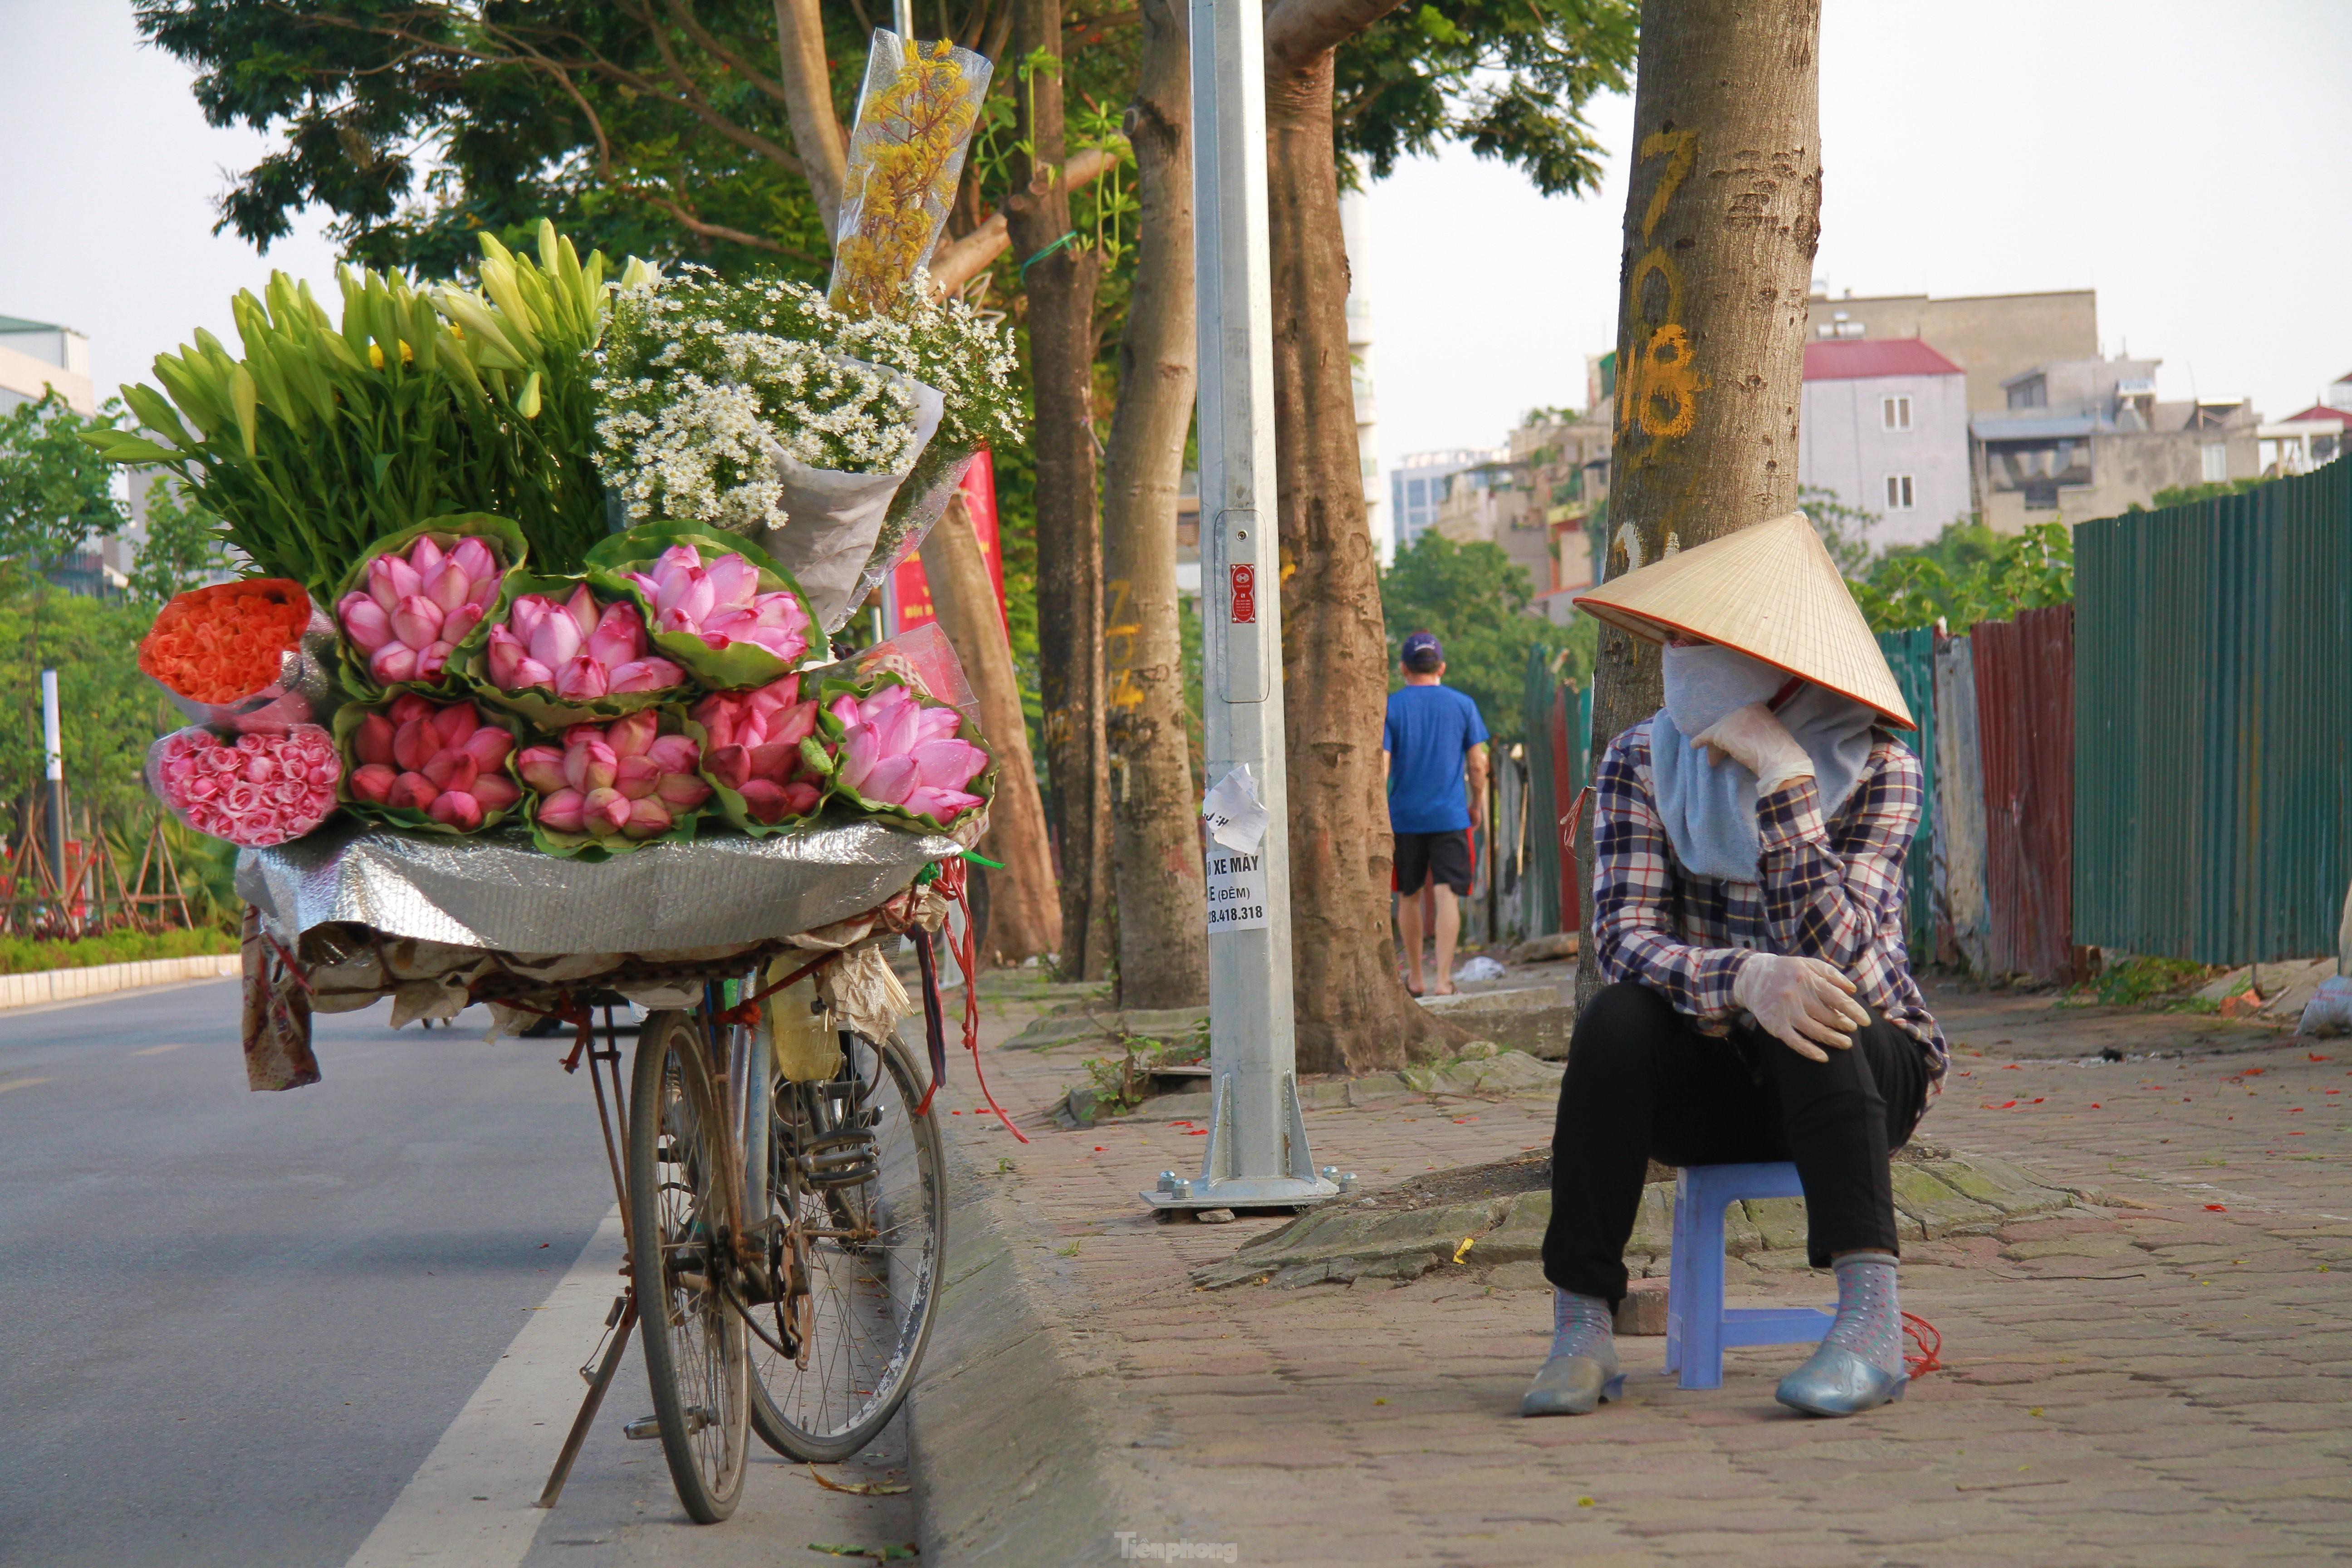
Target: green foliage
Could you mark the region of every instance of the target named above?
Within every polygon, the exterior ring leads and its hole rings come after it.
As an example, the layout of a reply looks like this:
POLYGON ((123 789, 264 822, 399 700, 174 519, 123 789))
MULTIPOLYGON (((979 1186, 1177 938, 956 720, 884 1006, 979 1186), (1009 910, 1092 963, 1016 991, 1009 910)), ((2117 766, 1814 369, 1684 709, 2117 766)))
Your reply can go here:
POLYGON ((1884 520, 1877 514, 1844 504, 1834 491, 1810 486, 1800 486, 1798 506, 1804 510, 1842 575, 1850 580, 1863 578, 1873 553, 1867 534, 1884 520))
POLYGON ((177 712, 135 666, 135 647, 152 621, 153 605, 45 592, 37 584, 0 600, 0 693, 8 694, 0 710, 0 814, 13 828, 24 823, 44 776, 38 673, 48 668, 58 671, 65 771, 72 806, 116 822, 145 817, 151 807, 142 777, 146 749, 155 736, 181 725, 177 712))
POLYGON ((1529 647, 1539 647, 1550 653, 1570 646, 1569 629, 1528 611, 1534 593, 1528 574, 1499 547, 1485 542, 1460 545, 1432 530, 1419 536, 1381 576, 1381 599, 1388 637, 1391 687, 1402 679, 1395 668, 1404 637, 1416 630, 1430 630, 1440 638, 1446 662, 1445 682, 1473 698, 1496 741, 1503 745, 1521 739, 1521 696, 1529 647))
POLYGON ((197 501, 185 498, 182 487, 170 479, 159 477, 150 485, 144 516, 145 542, 141 544, 130 579, 130 593, 136 602, 157 607, 180 593, 218 578, 229 571, 233 556, 224 543, 222 519, 197 501))
POLYGON ((1933 542, 1889 550, 1870 566, 1866 578, 1850 584, 1873 630, 1904 630, 1944 621, 1956 637, 1980 621, 2010 619, 2021 610, 2071 602, 2074 595, 2072 531, 2058 522, 2032 525, 2017 535, 1999 534, 1970 519, 1949 523, 1933 542))
POLYGON ((213 926, 190 930, 173 930, 152 934, 125 931, 66 942, 42 942, 0 935, 0 973, 13 974, 238 952, 237 937, 213 926))
MULTIPOLYGON (((2190 504, 2252 490, 2269 481, 2266 478, 2242 478, 2235 480, 2207 482, 2191 485, 2168 487, 2156 490, 2151 498, 2153 509, 2158 510, 2190 504)), ((2134 502, 2126 510, 2136 512, 2150 510, 2134 502)))
POLYGON ((1517 164, 1546 195, 1597 190, 1604 153, 1583 118, 1593 95, 1628 91, 1637 52, 1638 5, 1633 0, 1425 0, 1395 9, 1339 47, 1336 67, 1334 128, 1343 169, 1360 157, 1374 178, 1386 177, 1402 156, 1430 153, 1444 142, 1466 142, 1476 155, 1517 164))
POLYGON ((2162 957, 2135 956, 2104 968, 2091 984, 2098 1002, 2111 1005, 2136 1005, 2177 994, 2202 982, 2210 973, 2206 966, 2190 962, 2162 957))
POLYGON ((127 510, 114 498, 111 469, 82 438, 87 433, 106 439, 121 438, 121 405, 110 399, 101 416, 88 418, 74 412, 52 388, 38 399, 23 403, 0 416, 0 557, 37 571, 77 551, 89 534, 111 536, 127 521, 127 510))

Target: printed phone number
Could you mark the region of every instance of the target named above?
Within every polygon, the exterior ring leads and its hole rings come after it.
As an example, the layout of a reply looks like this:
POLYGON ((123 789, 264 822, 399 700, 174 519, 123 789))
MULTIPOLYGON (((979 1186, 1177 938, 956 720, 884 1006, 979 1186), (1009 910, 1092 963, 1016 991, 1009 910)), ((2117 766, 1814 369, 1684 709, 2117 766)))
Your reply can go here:
POLYGON ((1208 923, 1213 927, 1219 924, 1234 924, 1265 921, 1266 910, 1263 904, 1252 905, 1235 905, 1222 909, 1212 909, 1208 914, 1208 923))

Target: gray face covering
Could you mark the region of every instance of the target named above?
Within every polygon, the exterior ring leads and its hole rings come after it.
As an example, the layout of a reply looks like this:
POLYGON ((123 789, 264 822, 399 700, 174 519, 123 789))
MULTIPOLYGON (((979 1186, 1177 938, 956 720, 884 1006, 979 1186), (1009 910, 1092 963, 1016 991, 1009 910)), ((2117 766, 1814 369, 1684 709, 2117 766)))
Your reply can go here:
MULTIPOLYGON (((1756 806, 1758 779, 1740 763, 1717 759, 1689 741, 1739 707, 1769 700, 1790 679, 1787 673, 1727 647, 1667 647, 1663 652, 1665 705, 1650 725, 1656 805, 1676 858, 1693 875, 1753 884, 1760 879, 1760 840, 1756 806)), ((1808 682, 1777 714, 1813 763, 1824 817, 1834 815, 1850 797, 1868 758, 1877 716, 1873 710, 1808 682)))

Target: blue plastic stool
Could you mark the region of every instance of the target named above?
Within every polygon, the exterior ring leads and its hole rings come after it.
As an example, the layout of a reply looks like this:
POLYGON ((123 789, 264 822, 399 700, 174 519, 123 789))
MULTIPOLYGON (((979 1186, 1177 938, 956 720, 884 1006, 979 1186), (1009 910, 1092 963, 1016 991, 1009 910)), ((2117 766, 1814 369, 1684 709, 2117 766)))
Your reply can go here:
POLYGON ((1793 1163, 1767 1163, 1685 1167, 1679 1170, 1669 1272, 1666 1371, 1681 1373, 1680 1387, 1714 1390, 1722 1384, 1723 1352, 1727 1347, 1818 1343, 1834 1321, 1832 1313, 1811 1309, 1725 1309, 1725 1211, 1733 1200, 1802 1197, 1801 1184, 1793 1163))

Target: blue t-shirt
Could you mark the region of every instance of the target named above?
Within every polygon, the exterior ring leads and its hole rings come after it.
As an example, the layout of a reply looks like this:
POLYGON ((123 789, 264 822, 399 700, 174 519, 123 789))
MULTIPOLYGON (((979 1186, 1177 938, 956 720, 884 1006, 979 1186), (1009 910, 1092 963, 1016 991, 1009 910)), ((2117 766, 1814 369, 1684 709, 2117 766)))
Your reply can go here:
POLYGON ((1392 831, 1420 833, 1464 830, 1470 826, 1465 784, 1465 759, 1469 749, 1489 738, 1474 699, 1441 685, 1407 686, 1389 694, 1382 748, 1390 753, 1389 798, 1392 831))

